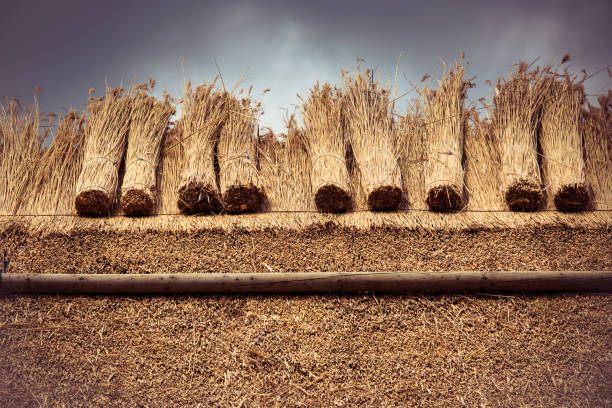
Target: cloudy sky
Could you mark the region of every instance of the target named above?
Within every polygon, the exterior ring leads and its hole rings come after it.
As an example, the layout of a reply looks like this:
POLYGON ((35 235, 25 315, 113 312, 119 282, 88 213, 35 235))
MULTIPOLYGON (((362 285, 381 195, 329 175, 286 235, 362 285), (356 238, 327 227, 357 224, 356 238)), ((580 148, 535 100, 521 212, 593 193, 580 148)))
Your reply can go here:
MULTIPOLYGON (((591 73, 612 63, 612 44, 609 27, 612 16, 612 2, 608 0, 570 1, 383 1, 271 1, 165 1, 1 0, 0 8, 0 94, 10 96, 19 95, 25 103, 31 103, 33 90, 40 85, 39 102, 42 110, 60 114, 70 107, 82 109, 90 86, 102 93, 105 77, 113 85, 143 82, 150 76, 158 81, 158 92, 164 89, 178 97, 181 93, 183 79, 179 62, 183 60, 187 77, 195 84, 210 80, 217 71, 215 58, 228 88, 247 70, 245 86, 254 86, 254 94, 263 104, 265 112, 262 122, 281 132, 284 117, 295 110, 296 94, 304 94, 317 80, 340 83, 340 68, 354 69, 356 57, 363 58, 362 67, 376 67, 381 78, 392 85, 398 56, 402 53, 398 88, 406 91, 425 74, 436 72, 442 60, 452 62, 463 49, 470 63, 468 74, 477 77, 477 86, 469 96, 474 100, 489 93, 485 80, 508 74, 515 62, 540 58, 540 62, 558 62, 566 52, 572 55, 571 69, 576 72, 585 69, 591 73)), ((586 90, 592 94, 604 92, 612 86, 607 74, 603 73, 588 81, 586 90)))

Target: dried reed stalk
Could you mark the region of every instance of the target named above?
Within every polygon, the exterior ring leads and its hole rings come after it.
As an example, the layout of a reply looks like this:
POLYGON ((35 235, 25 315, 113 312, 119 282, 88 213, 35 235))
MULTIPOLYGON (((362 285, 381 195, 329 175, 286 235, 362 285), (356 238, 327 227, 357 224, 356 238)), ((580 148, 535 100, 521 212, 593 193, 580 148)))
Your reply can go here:
POLYGON ((31 173, 40 159, 42 143, 46 135, 41 132, 41 119, 36 98, 34 98, 34 105, 28 109, 23 109, 16 100, 8 101, 0 104, 0 214, 10 215, 15 213, 27 186, 27 175, 31 173))
POLYGON ((305 145, 309 153, 311 172, 311 184, 313 188, 315 204, 320 211, 328 213, 342 213, 351 209, 352 205, 350 193, 350 177, 346 163, 347 145, 344 133, 344 122, 342 106, 342 94, 340 90, 325 83, 321 88, 318 83, 311 89, 309 97, 302 104, 302 115, 305 125, 305 145))
POLYGON ((604 210, 612 210, 612 91, 608 91, 607 95, 603 95, 598 98, 599 108, 589 105, 589 109, 583 112, 583 117, 582 126, 584 137, 584 144, 587 182, 592 192, 593 199, 591 203, 595 209, 604 210))
POLYGON ((494 103, 495 107, 494 118, 498 139, 502 146, 502 160, 503 188, 507 205, 512 211, 536 211, 540 206, 543 199, 537 147, 537 130, 539 119, 539 114, 545 94, 545 72, 539 70, 528 72, 528 65, 521 62, 516 72, 512 74, 509 80, 499 79, 495 91, 494 103))
POLYGON ((173 127, 167 129, 164 141, 160 159, 158 179, 159 193, 156 212, 159 214, 177 214, 179 210, 177 205, 178 203, 176 194, 179 188, 184 168, 186 164, 186 158, 183 138, 182 121, 179 119, 173 127))
POLYGON ((426 196, 425 200, 431 210, 436 211, 459 211, 463 205, 464 172, 462 164, 466 116, 464 110, 464 102, 470 82, 464 80, 464 67, 459 63, 438 81, 438 88, 435 92, 425 88, 422 94, 424 98, 424 104, 427 126, 426 136, 427 156, 424 169, 425 173, 426 196))
POLYGON ((234 97, 228 97, 226 109, 229 113, 226 121, 221 129, 218 148, 218 157, 220 172, 220 187, 225 211, 230 214, 253 212, 257 212, 261 210, 265 200, 265 196, 258 167, 256 124, 256 118, 260 111, 260 104, 252 104, 251 97, 247 96, 239 100, 234 97))
POLYGON ((258 147, 261 160, 261 174, 268 200, 267 209, 274 211, 309 211, 314 210, 310 177, 310 161, 304 142, 304 131, 298 127, 292 116, 288 122, 287 134, 277 137, 271 132, 261 138, 258 147))
POLYGON ((167 97, 163 102, 158 100, 146 93, 153 88, 154 82, 150 80, 149 88, 141 89, 134 95, 132 107, 127 149, 125 161, 125 173, 122 187, 121 206, 125 214, 129 216, 143 216, 152 214, 156 205, 157 191, 156 187, 157 171, 160 158, 160 152, 168 122, 175 111, 167 97))
POLYGON ((21 214, 27 213, 32 214, 66 214, 74 211, 74 193, 82 165, 83 157, 84 131, 85 115, 78 114, 75 110, 71 110, 61 119, 54 137, 50 145, 43 153, 35 168, 29 175, 24 196, 17 212, 21 214))
POLYGON ((89 118, 86 126, 84 152, 82 169, 77 182, 75 203, 75 207, 79 215, 86 216, 107 216, 111 214, 115 205, 119 178, 119 168, 125 153, 127 137, 130 123, 131 99, 130 95, 124 95, 122 88, 111 89, 107 86, 106 97, 102 100, 96 100, 88 104, 89 118))
MULTIPOLYGON (((465 186, 468 196, 467 208, 471 210, 483 210, 498 211, 507 209, 502 188, 501 159, 500 145, 491 119, 487 117, 481 119, 474 108, 466 112, 468 116, 468 123, 465 128, 465 142, 464 146, 465 168, 465 186)), ((498 214, 500 218, 508 214, 498 214)))
POLYGON ((185 144, 186 165, 184 168, 178 192, 178 206, 180 211, 186 214, 208 214, 221 212, 222 204, 217 185, 217 178, 215 170, 215 152, 219 136, 219 131, 227 116, 226 102, 228 97, 225 92, 215 88, 216 78, 212 82, 203 84, 193 90, 190 83, 185 84, 182 105, 182 122, 183 140, 185 144))
POLYGON ((423 199, 426 195, 424 176, 424 166, 427 159, 426 142, 426 133, 427 129, 420 101, 417 99, 410 104, 405 115, 401 116, 397 122, 396 129, 399 148, 399 163, 401 170, 403 185, 406 197, 406 204, 409 208, 423 210, 428 208, 423 199))
POLYGON ((399 150, 393 130, 393 123, 389 106, 389 90, 382 88, 379 81, 374 81, 372 71, 367 70, 362 74, 359 70, 354 74, 354 78, 347 72, 343 70, 344 93, 343 104, 346 117, 348 136, 354 156, 356 169, 359 173, 361 187, 366 194, 368 206, 371 210, 380 211, 392 211, 398 208, 402 199, 402 183, 400 169, 398 163, 399 150))
POLYGON ((586 183, 585 163, 583 157, 583 143, 580 127, 581 109, 585 99, 584 91, 581 83, 574 84, 567 74, 563 80, 549 79, 548 94, 542 110, 540 141, 543 155, 542 164, 545 181, 550 196, 554 198, 555 207, 561 211, 581 211, 586 209, 589 203, 589 193, 586 183))

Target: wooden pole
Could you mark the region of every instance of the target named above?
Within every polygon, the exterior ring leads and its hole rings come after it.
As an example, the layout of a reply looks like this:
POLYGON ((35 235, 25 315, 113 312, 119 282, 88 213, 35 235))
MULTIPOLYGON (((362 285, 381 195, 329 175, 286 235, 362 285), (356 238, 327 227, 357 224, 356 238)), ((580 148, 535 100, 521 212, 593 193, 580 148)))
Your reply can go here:
POLYGON ((323 293, 335 292, 352 293, 365 291, 380 292, 425 293, 438 292, 531 292, 586 291, 612 292, 612 271, 500 271, 494 272, 458 271, 454 272, 377 272, 257 273, 127 274, 28 274, 8 273, 1 276, 0 291, 7 293, 111 294, 117 295, 134 294, 179 294, 282 293, 323 293))

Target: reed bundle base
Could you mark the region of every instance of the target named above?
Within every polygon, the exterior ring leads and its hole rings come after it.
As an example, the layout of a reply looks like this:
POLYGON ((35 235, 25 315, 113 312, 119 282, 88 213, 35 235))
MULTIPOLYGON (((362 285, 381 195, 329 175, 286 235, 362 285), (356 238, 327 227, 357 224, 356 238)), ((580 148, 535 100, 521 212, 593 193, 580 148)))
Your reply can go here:
POLYGON ((121 206, 125 214, 129 216, 141 216, 152 215, 154 208, 154 202, 151 192, 141 189, 131 189, 123 193, 121 200, 121 206))
POLYGON ((182 186, 178 192, 179 197, 178 202, 178 206, 180 211, 185 214, 205 214, 220 213, 223 207, 217 189, 209 185, 202 183, 192 181, 182 186))
POLYGON ((426 200, 427 204, 432 211, 446 212, 447 211, 458 211, 461 209, 463 202, 460 189, 453 185, 443 185, 441 186, 437 186, 429 189, 426 200))
POLYGON ((223 195, 224 208, 227 213, 234 214, 259 212, 263 207, 265 200, 265 196, 261 189, 251 184, 252 185, 239 185, 230 187, 223 195))
POLYGON ((352 207, 352 203, 350 195, 346 191, 345 189, 333 184, 327 184, 317 189, 314 199, 318 210, 325 213, 343 213, 349 211, 352 207))
POLYGON ((535 182, 525 179, 520 179, 509 186, 505 194, 505 200, 509 208, 513 211, 524 211, 528 212, 535 211, 540 207, 543 199, 543 195, 540 186, 535 182))
POLYGON ((92 189, 80 192, 75 199, 75 207, 79 215, 89 217, 99 217, 110 216, 112 209, 113 199, 111 195, 101 190, 92 189))
POLYGON ((390 185, 384 185, 374 189, 368 196, 368 208, 374 211, 394 211, 398 209, 402 199, 402 189, 396 186, 390 185))
POLYGON ((580 183, 571 184, 563 185, 556 193, 554 197, 554 202, 556 207, 559 211, 570 212, 584 211, 588 208, 590 201, 590 195, 588 190, 584 184, 580 183))

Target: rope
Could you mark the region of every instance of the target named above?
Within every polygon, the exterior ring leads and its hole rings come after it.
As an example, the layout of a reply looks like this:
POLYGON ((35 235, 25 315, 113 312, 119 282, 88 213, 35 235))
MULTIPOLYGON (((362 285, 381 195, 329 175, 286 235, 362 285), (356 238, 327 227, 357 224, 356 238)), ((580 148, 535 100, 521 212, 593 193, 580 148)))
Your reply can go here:
MULTIPOLYGON (((6 217, 10 218, 29 217, 68 217, 83 218, 75 214, 7 214, 5 215, 0 215, 0 219, 6 217)), ((451 213, 502 213, 515 214, 518 212, 505 209, 495 210, 471 209, 463 209, 465 210, 449 211, 451 213)), ((258 212, 259 214, 276 213, 316 213, 325 214, 317 210, 266 210, 258 212)), ((400 209, 394 211, 396 212, 404 213, 413 212, 429 212, 435 214, 437 214, 428 209, 410 208, 400 209)), ((180 213, 158 213, 153 216, 183 216, 186 214, 180 213)), ((586 213, 597 212, 612 212, 612 209, 594 209, 586 211, 586 213)), ((375 211, 366 209, 361 210, 354 210, 350 213, 366 213, 364 212, 378 213, 375 211)), ((546 209, 535 211, 535 214, 540 213, 555 212, 560 213, 556 210, 546 209)), ((118 214, 110 217, 105 218, 133 218, 122 214, 118 214)), ((596 202, 600 204, 611 205, 611 203, 596 202)), ((210 215, 208 214, 193 214, 196 215, 210 215)))

